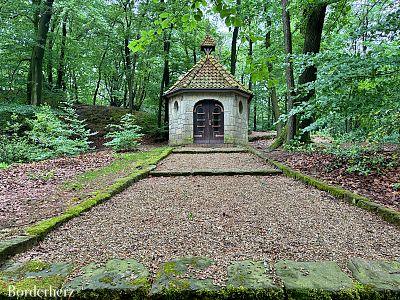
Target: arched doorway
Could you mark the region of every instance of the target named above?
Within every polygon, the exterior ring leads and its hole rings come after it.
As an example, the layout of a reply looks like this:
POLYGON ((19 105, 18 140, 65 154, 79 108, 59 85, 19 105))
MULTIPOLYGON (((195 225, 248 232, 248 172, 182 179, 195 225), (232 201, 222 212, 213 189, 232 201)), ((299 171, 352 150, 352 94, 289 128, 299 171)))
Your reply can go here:
POLYGON ((194 139, 194 143, 211 143, 215 144, 224 142, 224 112, 223 105, 219 102, 215 100, 204 100, 199 102, 194 106, 193 115, 194 139))

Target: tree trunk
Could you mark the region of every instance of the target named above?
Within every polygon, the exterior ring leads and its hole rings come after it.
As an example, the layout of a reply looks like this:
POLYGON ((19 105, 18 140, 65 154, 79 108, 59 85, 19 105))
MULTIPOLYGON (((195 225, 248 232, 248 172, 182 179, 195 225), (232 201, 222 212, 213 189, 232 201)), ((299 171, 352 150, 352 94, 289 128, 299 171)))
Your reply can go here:
POLYGON ((278 135, 281 133, 282 129, 282 123, 278 121, 281 114, 280 109, 278 103, 278 99, 275 86, 274 88, 273 86, 270 91, 270 96, 272 107, 274 119, 274 122, 279 122, 277 123, 276 124, 276 130, 278 135))
POLYGON ((49 35, 48 48, 48 62, 47 69, 48 83, 51 89, 53 88, 53 55, 54 37, 55 30, 57 21, 54 19, 53 19, 50 31, 52 33, 49 35))
POLYGON ((133 57, 133 62, 131 59, 131 51, 129 47, 128 48, 129 43, 129 39, 125 38, 124 50, 125 52, 125 60, 126 76, 127 80, 128 96, 128 105, 130 110, 133 111, 134 109, 134 75, 136 67, 137 56, 136 52, 133 57))
POLYGON ((67 22, 68 16, 69 15, 65 14, 62 20, 62 26, 61 24, 62 30, 61 45, 60 50, 60 54, 57 71, 57 79, 56 88, 59 89, 65 90, 66 86, 64 78, 65 72, 65 56, 66 48, 67 28, 67 22))
POLYGON ((253 131, 257 131, 257 103, 255 98, 253 98, 253 131))
POLYGON ((54 0, 46 0, 44 7, 39 16, 38 28, 36 38, 36 45, 34 46, 31 65, 31 79, 30 102, 33 105, 39 105, 43 100, 42 96, 43 84, 43 62, 46 43, 47 36, 49 29, 49 24, 51 19, 52 13, 52 8, 54 0))
MULTIPOLYGON (((281 0, 282 6, 282 18, 284 35, 284 39, 286 59, 285 58, 286 66, 286 74, 287 96, 287 109, 289 113, 293 107, 294 89, 294 80, 292 58, 292 38, 290 24, 290 15, 287 7, 288 3, 288 0, 281 0)), ((295 116, 289 116, 287 123, 287 142, 291 141, 294 137, 295 133, 295 116)))
POLYGON ((79 91, 78 86, 77 79, 75 71, 73 71, 72 76, 73 83, 74 97, 75 102, 78 103, 79 101, 79 91))
POLYGON ((168 100, 163 98, 164 89, 168 86, 170 82, 169 65, 170 37, 171 39, 172 30, 172 26, 171 26, 169 34, 168 34, 164 31, 163 45, 164 45, 163 51, 164 59, 164 63, 162 80, 160 86, 159 104, 158 113, 158 127, 161 128, 162 126, 162 113, 163 103, 164 105, 164 121, 166 124, 169 120, 168 100))
POLYGON ((98 79, 96 85, 95 91, 93 97, 93 105, 96 105, 97 97, 99 91, 100 85, 102 78, 102 70, 101 72, 102 66, 103 65, 108 49, 108 45, 107 47, 104 51, 101 58, 100 62, 98 66, 98 79))
POLYGON ((235 75, 236 70, 237 52, 237 42, 239 31, 239 27, 234 27, 232 38, 231 47, 231 61, 230 70, 233 75, 235 75))
MULTIPOLYGON (((320 48, 322 34, 326 10, 327 5, 324 4, 313 6, 309 14, 307 20, 305 35, 304 45, 303 50, 303 54, 315 54, 319 52, 320 48)), ((307 66, 298 79, 299 88, 305 84, 316 82, 317 74, 317 69, 315 65, 307 66)), ((306 118, 302 118, 299 122, 299 129, 303 129, 312 124, 313 120, 311 116, 306 118)), ((307 102, 315 95, 315 91, 316 90, 312 89, 308 91, 307 90, 306 94, 299 99, 299 102, 307 102)), ((306 132, 301 132, 300 137, 300 141, 307 143, 311 141, 310 134, 309 130, 306 132)))
POLYGON ((193 48, 193 63, 196 64, 197 63, 197 59, 196 48, 193 48))
MULTIPOLYGON (((235 75, 236 70, 237 54, 237 41, 239 33, 239 27, 234 27, 233 34, 232 33, 231 52, 231 61, 230 70, 233 75, 235 75)), ((241 0, 236 0, 236 5, 238 8, 241 4, 241 0)))
MULTIPOLYGON (((270 94, 270 98, 272 106, 274 119, 276 123, 280 117, 281 113, 279 107, 278 99, 275 85, 271 85, 273 86, 269 86, 270 94)), ((267 20, 267 27, 269 28, 267 34, 266 32, 265 41, 265 46, 267 50, 270 48, 271 44, 271 30, 272 22, 270 17, 268 17, 267 20)), ((272 76, 273 69, 273 65, 269 62, 267 65, 269 76, 272 76)), ((279 135, 282 129, 282 123, 278 122, 276 126, 277 135, 279 135)))
MULTIPOLYGON (((33 63, 34 58, 35 54, 35 47, 36 46, 32 47, 32 51, 30 60, 30 64, 27 76, 27 85, 26 89, 27 95, 27 103, 29 104, 31 103, 32 89, 32 84, 33 86, 32 79, 32 72, 34 64, 33 63)), ((39 23, 40 7, 41 0, 32 0, 33 14, 33 21, 34 33, 37 40, 39 23)))
MULTIPOLYGON (((253 102, 253 131, 256 131, 257 127, 257 107, 256 102, 254 97, 253 102)), ((248 54, 250 63, 252 63, 253 53, 253 42, 251 38, 251 36, 248 37, 249 46, 249 50, 248 54)), ((252 78, 252 74, 250 73, 248 88, 249 86, 249 90, 252 90, 253 86, 252 78)), ((250 105, 248 105, 248 121, 250 124, 250 105)), ((249 26, 250 28, 250 23, 249 26)))

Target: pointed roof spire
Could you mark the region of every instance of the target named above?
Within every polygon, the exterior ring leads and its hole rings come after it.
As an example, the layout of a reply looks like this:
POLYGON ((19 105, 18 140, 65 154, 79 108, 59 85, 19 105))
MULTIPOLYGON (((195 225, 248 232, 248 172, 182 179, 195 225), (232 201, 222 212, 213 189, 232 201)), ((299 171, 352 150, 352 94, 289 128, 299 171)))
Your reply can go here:
POLYGON ((201 45, 201 50, 205 52, 207 55, 211 53, 211 52, 215 50, 216 44, 215 40, 209 35, 207 34, 201 45))

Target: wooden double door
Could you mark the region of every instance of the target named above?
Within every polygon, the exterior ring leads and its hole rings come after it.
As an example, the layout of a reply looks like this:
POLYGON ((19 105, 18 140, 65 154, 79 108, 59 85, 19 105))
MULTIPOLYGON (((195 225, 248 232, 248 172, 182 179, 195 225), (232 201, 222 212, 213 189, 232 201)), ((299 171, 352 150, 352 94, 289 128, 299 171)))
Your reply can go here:
POLYGON ((194 123, 194 143, 214 144, 223 143, 224 141, 224 112, 222 104, 217 101, 213 100, 203 100, 195 105, 193 113, 194 123))

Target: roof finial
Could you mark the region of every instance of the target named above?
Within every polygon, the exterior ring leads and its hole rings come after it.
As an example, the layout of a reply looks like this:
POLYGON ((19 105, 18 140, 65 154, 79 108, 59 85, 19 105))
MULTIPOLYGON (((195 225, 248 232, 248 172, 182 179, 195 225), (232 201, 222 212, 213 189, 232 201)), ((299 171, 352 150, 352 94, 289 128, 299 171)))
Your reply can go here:
POLYGON ((214 39, 209 35, 207 34, 204 40, 201 45, 201 50, 204 51, 206 55, 209 55, 211 52, 215 50, 216 43, 214 39))

